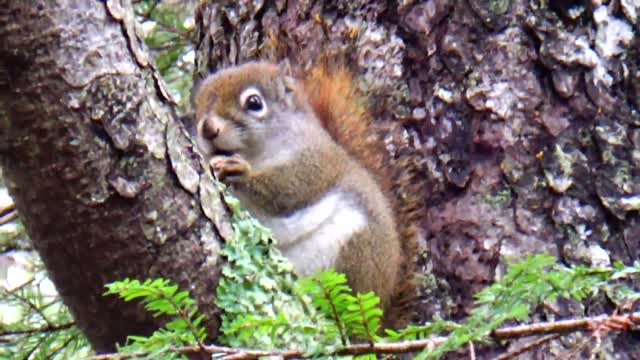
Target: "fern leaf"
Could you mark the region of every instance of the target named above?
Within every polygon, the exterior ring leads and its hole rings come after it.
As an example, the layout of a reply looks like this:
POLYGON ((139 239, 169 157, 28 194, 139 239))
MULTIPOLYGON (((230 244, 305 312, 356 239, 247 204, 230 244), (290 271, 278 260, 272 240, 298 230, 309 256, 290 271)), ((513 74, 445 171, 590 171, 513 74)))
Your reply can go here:
POLYGON ((334 323, 338 331, 342 345, 348 345, 348 335, 343 318, 349 306, 353 304, 355 300, 351 294, 352 290, 347 284, 346 276, 332 269, 328 269, 310 277, 298 280, 302 291, 311 296, 312 303, 316 306, 334 323))
POLYGON ((135 352, 141 349, 148 353, 147 358, 161 357, 166 358, 185 358, 180 354, 171 353, 170 348, 189 345, 202 341, 206 336, 206 331, 202 323, 204 316, 198 314, 198 310, 194 300, 190 298, 188 291, 179 291, 178 286, 171 284, 169 280, 163 279, 146 280, 142 283, 138 280, 126 279, 106 285, 107 290, 104 295, 116 295, 126 301, 139 300, 153 316, 168 316, 172 319, 166 323, 164 327, 155 331, 150 337, 132 336, 127 337, 127 344, 119 349, 124 352, 135 352))
POLYGON ((347 310, 342 317, 345 322, 350 336, 355 336, 366 340, 373 343, 379 339, 377 335, 380 326, 380 322, 383 312, 378 306, 380 299, 372 291, 365 294, 358 293, 353 299, 352 303, 348 305, 347 310))

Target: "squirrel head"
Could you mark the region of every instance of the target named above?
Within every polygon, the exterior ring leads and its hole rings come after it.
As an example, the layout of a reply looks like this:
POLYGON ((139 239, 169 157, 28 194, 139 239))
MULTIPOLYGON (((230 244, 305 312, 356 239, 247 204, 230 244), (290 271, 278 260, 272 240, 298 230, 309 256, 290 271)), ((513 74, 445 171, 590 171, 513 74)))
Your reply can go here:
POLYGON ((260 62, 254 62, 221 70, 205 79, 196 92, 195 103, 198 145, 205 154, 210 155, 215 153, 240 155, 250 160, 266 153, 275 154, 280 146, 290 148, 290 140, 295 139, 296 131, 302 130, 303 123, 309 121, 308 116, 302 122, 300 114, 308 112, 308 106, 296 95, 299 85, 290 72, 289 66, 260 62))

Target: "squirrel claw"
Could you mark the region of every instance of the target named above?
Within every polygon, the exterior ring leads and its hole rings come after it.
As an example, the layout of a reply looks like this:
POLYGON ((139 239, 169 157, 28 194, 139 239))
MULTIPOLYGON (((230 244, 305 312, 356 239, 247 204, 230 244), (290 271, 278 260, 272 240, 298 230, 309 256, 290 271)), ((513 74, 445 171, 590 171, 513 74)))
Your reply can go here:
POLYGON ((249 173, 251 168, 248 162, 243 158, 237 155, 232 156, 216 156, 211 159, 209 164, 216 177, 223 182, 235 182, 240 181, 246 177, 249 173))

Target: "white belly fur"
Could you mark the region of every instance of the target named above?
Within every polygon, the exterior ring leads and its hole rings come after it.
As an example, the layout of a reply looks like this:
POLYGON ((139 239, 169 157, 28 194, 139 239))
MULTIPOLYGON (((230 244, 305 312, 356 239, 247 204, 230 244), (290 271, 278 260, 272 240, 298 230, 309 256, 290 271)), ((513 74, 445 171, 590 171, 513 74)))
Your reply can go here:
POLYGON ((262 216, 259 214, 255 214, 260 222, 271 229, 281 251, 294 265, 297 272, 300 276, 308 276, 322 269, 334 266, 341 247, 356 233, 364 229, 367 223, 366 214, 349 195, 341 191, 331 191, 314 204, 285 217, 262 216))

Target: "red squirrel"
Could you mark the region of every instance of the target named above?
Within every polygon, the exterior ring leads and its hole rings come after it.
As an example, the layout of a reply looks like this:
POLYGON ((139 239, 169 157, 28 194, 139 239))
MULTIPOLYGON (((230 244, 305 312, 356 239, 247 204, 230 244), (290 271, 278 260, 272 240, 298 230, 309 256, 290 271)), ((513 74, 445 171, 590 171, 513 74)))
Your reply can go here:
POLYGON ((292 262, 297 273, 305 277, 330 266, 346 274, 352 289, 360 292, 375 291, 385 308, 389 305, 398 284, 408 275, 402 273, 406 262, 388 187, 389 179, 381 173, 383 153, 381 142, 370 137, 370 118, 365 99, 359 95, 350 73, 342 68, 330 69, 326 66, 318 66, 297 78, 287 66, 264 62, 252 62, 224 69, 206 78, 195 94, 198 143, 216 177, 228 185, 232 194, 264 225, 271 228, 280 250, 292 262))

